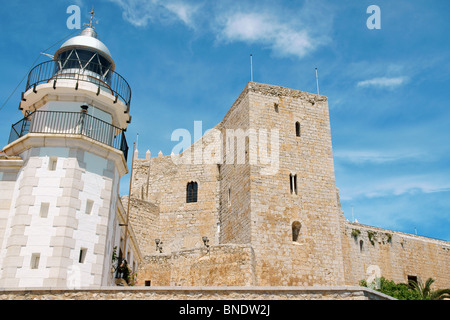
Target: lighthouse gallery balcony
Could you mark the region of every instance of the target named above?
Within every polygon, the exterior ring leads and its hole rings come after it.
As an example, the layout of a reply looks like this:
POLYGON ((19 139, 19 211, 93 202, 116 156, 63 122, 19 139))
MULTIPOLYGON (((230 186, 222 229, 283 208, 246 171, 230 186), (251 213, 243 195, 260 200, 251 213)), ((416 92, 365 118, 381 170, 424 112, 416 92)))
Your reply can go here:
POLYGON ((11 131, 8 144, 29 133, 62 134, 82 135, 122 151, 126 161, 129 148, 125 137, 124 130, 114 126, 102 120, 92 116, 82 111, 78 112, 52 111, 37 110, 31 113, 16 123, 12 125, 11 131))
MULTIPOLYGON (((78 82, 89 82, 98 86, 98 93, 103 90, 109 93, 122 101, 127 107, 127 112, 129 111, 131 99, 131 89, 127 81, 119 74, 112 70, 103 57, 97 56, 98 62, 93 61, 92 57, 83 59, 67 59, 55 61, 52 60, 38 64, 29 73, 25 91, 31 89, 36 90, 36 86, 43 83, 52 83, 56 87, 58 80, 74 80, 75 89, 78 82)), ((78 50, 80 55, 86 51, 78 50)))
MULTIPOLYGON (((119 74, 112 70, 100 55, 97 63, 92 60, 83 61, 87 59, 68 59, 44 62, 35 66, 29 73, 25 91, 32 89, 35 93, 39 84, 51 83, 55 89, 58 85, 58 81, 72 82, 75 90, 80 82, 88 82, 97 86, 97 96, 101 90, 114 96, 116 102, 119 98, 126 106, 125 112, 129 112, 131 97, 131 88, 125 79, 119 74)), ((77 134, 85 136, 120 150, 123 152, 125 159, 127 159, 128 147, 125 136, 125 130, 83 112, 48 111, 38 110, 28 114, 12 126, 8 144, 29 133, 77 134)), ((82 58, 84 52, 79 52, 82 58)))

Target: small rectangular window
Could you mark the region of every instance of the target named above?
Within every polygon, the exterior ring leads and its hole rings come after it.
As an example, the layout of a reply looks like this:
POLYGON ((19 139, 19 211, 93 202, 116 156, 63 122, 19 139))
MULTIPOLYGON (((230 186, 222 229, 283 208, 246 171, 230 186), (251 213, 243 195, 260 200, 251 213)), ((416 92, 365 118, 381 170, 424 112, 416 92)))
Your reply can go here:
POLYGON ((297 137, 300 137, 301 133, 301 127, 299 122, 296 122, 295 126, 296 134, 297 137))
POLYGON ((297 174, 295 174, 293 178, 294 178, 294 191, 296 195, 297 193, 297 174))
POLYGON ((289 177, 290 185, 290 192, 292 195, 293 191, 293 177, 291 173, 289 177))
POLYGON ((48 168, 50 171, 54 171, 56 170, 57 162, 57 157, 50 157, 49 161, 49 165, 48 168))
POLYGON ((42 202, 41 204, 40 211, 40 217, 42 218, 46 218, 48 217, 49 207, 50 204, 46 202, 42 202))
POLYGON ((31 258, 31 262, 30 265, 31 269, 38 269, 40 260, 40 253, 33 253, 31 258))
POLYGON ((297 194, 297 177, 296 173, 295 175, 290 174, 289 178, 290 180, 290 193, 293 194, 293 193, 297 194))
POLYGON ((87 254, 87 249, 85 248, 81 248, 80 250, 79 259, 79 263, 83 263, 85 262, 86 252, 87 254))
POLYGON ((228 191, 228 206, 231 206, 231 188, 229 188, 228 191))
POLYGON ((151 286, 151 280, 145 280, 145 286, 151 286))
POLYGON ((91 200, 87 200, 86 204, 86 208, 85 213, 89 215, 92 213, 93 206, 94 202, 91 200))

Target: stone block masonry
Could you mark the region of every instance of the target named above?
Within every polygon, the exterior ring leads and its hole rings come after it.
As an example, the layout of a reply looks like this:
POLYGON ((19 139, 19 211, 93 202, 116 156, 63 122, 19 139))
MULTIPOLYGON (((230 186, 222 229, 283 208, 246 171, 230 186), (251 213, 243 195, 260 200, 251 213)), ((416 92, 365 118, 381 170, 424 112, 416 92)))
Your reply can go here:
POLYGON ((88 289, 73 289, 71 290, 54 288, 28 289, 0 289, 0 300, 244 300, 248 301, 253 300, 396 300, 388 296, 370 289, 361 287, 347 287, 344 286, 340 287, 154 287, 150 288, 138 287, 103 287, 88 289))
POLYGON ((108 283, 111 247, 107 240, 112 224, 110 217, 115 217, 114 207, 118 199, 117 186, 119 178, 113 162, 75 147, 71 148, 65 146, 66 142, 61 140, 62 147, 37 147, 28 149, 21 153, 22 167, 17 171, 14 184, 9 183, 9 172, 13 167, 5 165, 0 171, 7 173, 0 185, 5 186, 4 179, 8 184, 12 200, 6 210, 2 210, 0 234, 1 238, 0 256, 0 286, 5 287, 50 287, 99 286, 108 283))
POLYGON ((360 226, 361 234, 356 242, 351 234, 355 226, 348 224, 342 215, 335 178, 328 101, 326 97, 305 92, 271 85, 249 82, 219 124, 179 155, 159 156, 136 160, 131 196, 132 206, 130 218, 145 257, 140 269, 138 285, 175 286, 278 286, 294 287, 358 285, 359 281, 368 279, 367 268, 372 265, 379 267, 381 276, 401 282, 406 282, 409 275, 423 280, 433 276, 438 287, 449 287, 450 252, 448 243, 360 226), (198 186, 196 202, 187 202, 187 184, 194 181, 198 186), (372 235, 392 234, 389 244, 371 244, 372 235), (203 236, 208 238, 209 248, 202 241, 203 236), (155 244, 155 238, 162 242, 158 249, 155 244), (364 248, 360 249, 360 239, 364 248))
POLYGON ((436 280, 432 288, 450 288, 450 242, 400 232, 353 223, 345 222, 342 232, 342 243, 343 247, 346 282, 357 284, 360 280, 364 280, 374 276, 382 276, 397 283, 408 283, 408 276, 424 282, 430 277, 436 280))
POLYGON ((255 275, 253 266, 254 262, 254 251, 249 245, 229 244, 206 247, 182 250, 168 254, 163 254, 146 256, 139 271, 139 281, 138 285, 144 285, 150 281, 151 286, 228 286, 232 285, 237 286, 250 286, 255 285, 255 275))

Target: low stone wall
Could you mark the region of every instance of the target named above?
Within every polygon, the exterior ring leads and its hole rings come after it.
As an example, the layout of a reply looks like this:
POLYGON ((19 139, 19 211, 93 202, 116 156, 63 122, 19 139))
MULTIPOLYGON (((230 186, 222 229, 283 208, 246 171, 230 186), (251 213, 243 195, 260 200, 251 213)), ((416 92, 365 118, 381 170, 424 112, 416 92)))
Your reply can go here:
POLYGON ((167 254, 161 254, 149 256, 145 256, 138 272, 138 279, 137 286, 144 286, 146 282, 150 282, 152 286, 158 287, 159 286, 176 287, 185 286, 217 287, 226 286, 251 286, 255 284, 253 265, 253 248, 248 245, 224 244, 225 245, 210 246, 209 250, 204 247, 178 251, 167 254))
POLYGON ((361 287, 346 287, 341 287, 104 287, 89 289, 54 289, 50 288, 30 289, 0 289, 0 300, 396 300, 391 297, 367 288, 361 287))

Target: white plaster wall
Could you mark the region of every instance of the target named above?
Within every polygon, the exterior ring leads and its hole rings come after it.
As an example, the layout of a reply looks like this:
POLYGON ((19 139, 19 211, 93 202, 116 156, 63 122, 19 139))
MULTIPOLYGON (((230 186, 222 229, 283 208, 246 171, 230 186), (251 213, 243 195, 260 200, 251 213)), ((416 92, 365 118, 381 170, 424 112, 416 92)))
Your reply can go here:
MULTIPOLYGON (((36 170, 33 178, 37 178, 37 184, 33 187, 30 199, 33 203, 28 207, 28 213, 31 217, 31 222, 25 228, 26 244, 20 250, 19 256, 23 258, 22 264, 17 265, 16 279, 19 279, 18 287, 38 287, 44 285, 44 280, 52 277, 50 270, 47 266, 48 259, 54 259, 53 249, 51 245, 52 237, 58 236, 54 227, 54 218, 59 215, 60 209, 57 205, 58 198, 63 197, 63 191, 67 192, 70 187, 61 188, 61 180, 66 177, 67 169, 80 169, 79 163, 76 158, 68 156, 75 153, 68 148, 48 148, 38 148, 38 156, 34 156, 28 161, 28 165, 36 166, 40 163, 36 170), (40 253, 39 269, 31 269, 31 258, 33 253, 40 253), (40 216, 41 202, 49 203, 48 215, 44 218, 40 216), (56 170, 48 170, 50 157, 57 157, 56 170)), ((108 160, 84 151, 83 163, 86 167, 81 176, 82 190, 75 190, 78 194, 81 205, 76 211, 77 226, 73 231, 74 248, 70 252, 70 260, 74 262, 71 266, 64 265, 60 268, 68 270, 67 286, 84 287, 96 284, 104 286, 109 274, 105 276, 105 270, 109 271, 110 265, 110 257, 100 248, 95 247, 99 245, 98 225, 104 225, 109 229, 117 222, 115 213, 117 196, 103 199, 106 179, 103 175, 108 166, 108 160), (108 215, 99 216, 99 208, 111 205, 108 215), (80 248, 88 249, 83 263, 79 263, 80 248), (94 201, 90 215, 86 213, 86 204, 88 200, 94 201), (101 270, 103 274, 95 283, 94 270, 101 270)), ((20 174, 12 192, 13 199, 11 209, 8 214, 4 239, 9 238, 11 231, 11 226, 14 222, 14 217, 17 199, 19 195, 19 187, 24 174, 20 174)), ((119 178, 118 172, 114 169, 114 176, 112 180, 113 192, 117 193, 119 178)), ((6 253, 6 242, 3 241, 1 252, 3 257, 6 253)), ((24 152, 23 158, 28 160, 30 152, 24 152)), ((105 243, 111 243, 111 239, 106 239, 105 243)), ((108 233, 107 237, 112 237, 113 233, 108 233)), ((78 185, 74 179, 74 188, 78 185)))
POLYGON ((42 161, 41 167, 36 169, 36 177, 38 177, 38 185, 33 188, 32 195, 35 196, 34 204, 29 210, 29 214, 32 216, 31 225, 25 228, 25 233, 24 235, 28 237, 26 246, 21 249, 20 256, 24 257, 22 268, 18 268, 16 276, 19 280, 19 287, 28 287, 43 286, 44 279, 50 276, 50 269, 46 268, 47 261, 53 254, 53 249, 50 245, 51 238, 55 236, 55 231, 53 227, 53 220, 59 213, 59 208, 56 206, 57 198, 61 196, 63 190, 59 187, 61 179, 65 176, 65 170, 63 167, 64 160, 68 157, 69 150, 65 148, 40 148, 38 157, 33 157, 33 161, 42 161), (39 269, 31 269, 31 257, 33 253, 40 253, 39 269), (40 217, 41 202, 46 202, 50 204, 48 214, 46 218, 40 217), (53 172, 48 169, 50 159, 49 155, 58 157, 56 168, 53 172))
POLYGON ((18 185, 21 180, 23 176, 23 170, 20 170, 18 176, 17 180, 14 186, 13 191, 11 202, 10 210, 5 218, 6 221, 5 226, 0 253, 0 269, 1 275, 0 282, 1 286, 6 287, 10 287, 14 281, 8 281, 4 278, 3 274, 4 270, 4 266, 7 250, 7 240, 11 234, 11 227, 12 219, 14 215, 15 211, 14 209, 16 204, 19 191, 18 189, 18 185))
MULTIPOLYGON (((0 267, 3 267, 3 259, 7 252, 7 241, 11 234, 12 227, 17 225, 18 198, 27 193, 27 205, 21 204, 22 218, 28 221, 18 224, 24 226, 22 243, 19 244, 18 257, 8 252, 8 259, 9 270, 6 275, 0 275, 0 287, 39 287, 66 284, 67 287, 85 287, 101 285, 115 285, 111 272, 111 259, 114 246, 119 247, 121 228, 117 216, 117 206, 120 177, 118 170, 106 159, 88 152, 64 147, 41 147, 27 150, 20 155, 26 165, 20 170, 16 181, 10 181, 8 194, 11 198, 11 208, 3 212, 4 233, 0 245, 0 267), (76 224, 65 229, 54 227, 55 218, 63 218, 62 207, 56 206, 62 198, 67 198, 69 193, 71 198, 76 197, 76 224), (69 235, 71 244, 69 258, 57 257, 52 244, 57 237, 67 237, 69 235), (39 269, 31 269, 31 258, 34 253, 40 253, 39 269), (68 182, 68 170, 74 170, 79 173, 73 183, 73 189, 68 182), (47 217, 40 217, 41 203, 50 203, 47 217), (49 170, 50 157, 57 157, 56 170, 49 170), (83 263, 79 263, 80 248, 88 249, 83 263), (93 201, 93 206, 90 214, 85 213, 87 200, 93 201), (23 179, 33 179, 32 187, 23 188, 23 179), (60 259, 61 264, 55 268, 55 260, 60 259), (52 268, 48 266, 50 258, 53 264, 52 268), (16 275, 10 273, 13 267, 16 275), (58 284, 51 284, 58 278, 58 284), (56 270, 57 274, 51 271, 56 270)), ((129 264, 132 269, 134 257, 131 249, 129 264)), ((131 248, 129 239, 127 247, 131 248)))
MULTIPOLYGON (((15 185, 15 181, 2 181, 3 177, 3 172, 0 172, 0 249, 2 246, 5 229, 7 225, 8 218, 12 200, 15 185)), ((0 266, 1 264, 2 258, 0 254, 0 266)), ((1 253, 1 248, 0 251, 1 253)))
POLYGON ((113 188, 112 193, 113 197, 111 200, 111 206, 107 229, 108 231, 106 247, 105 260, 103 267, 103 272, 102 285, 113 285, 114 278, 114 274, 111 274, 112 260, 112 254, 116 237, 115 231, 119 228, 118 224, 119 224, 117 217, 117 204, 118 192, 120 184, 120 177, 118 171, 114 169, 114 181, 117 181, 117 183, 113 183, 113 188))
POLYGON ((104 218, 99 216, 99 209, 103 204, 103 200, 101 197, 101 192, 105 187, 105 182, 102 175, 100 175, 107 166, 107 160, 97 156, 85 152, 84 159, 86 166, 86 170, 82 175, 82 179, 84 187, 82 192, 80 192, 81 208, 77 212, 78 228, 74 232, 75 248, 70 255, 80 269, 81 275, 81 286, 90 286, 94 284, 94 277, 91 273, 93 267, 98 263, 97 258, 94 254, 95 245, 99 242, 99 237, 96 232, 98 224, 105 225, 107 222, 104 218), (78 263, 80 250, 82 248, 86 248, 87 252, 84 263, 78 263), (93 201, 93 206, 90 215, 85 212, 87 200, 93 201))
MULTIPOLYGON (((117 236, 117 229, 119 228, 118 224, 119 224, 116 214, 110 216, 110 220, 108 226, 108 237, 106 251, 106 259, 103 268, 103 274, 102 283, 107 286, 113 285, 114 279, 114 273, 111 273, 111 268, 113 267, 112 260, 112 255, 116 240, 117 236)), ((114 213, 117 210, 116 205, 114 205, 114 213)))
MULTIPOLYGON (((40 110, 53 111, 76 112, 80 112, 81 110, 80 106, 86 104, 84 103, 78 102, 50 101, 38 109, 40 110)), ((87 104, 89 106, 88 110, 88 114, 111 124, 112 122, 112 117, 110 114, 91 105, 87 104)))

